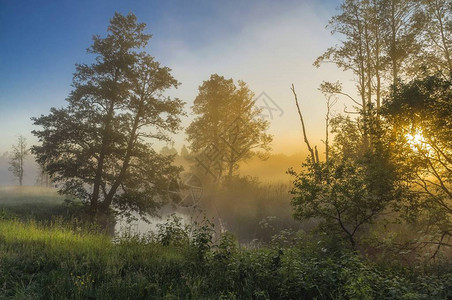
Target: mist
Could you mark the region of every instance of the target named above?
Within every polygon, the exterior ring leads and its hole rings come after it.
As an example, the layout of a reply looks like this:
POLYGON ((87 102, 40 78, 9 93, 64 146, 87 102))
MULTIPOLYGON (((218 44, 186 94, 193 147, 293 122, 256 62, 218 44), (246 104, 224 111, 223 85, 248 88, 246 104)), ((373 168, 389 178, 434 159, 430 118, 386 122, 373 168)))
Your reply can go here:
POLYGON ((63 2, 43 1, 3 1, 0 5, 0 192, 0 299, 448 299, 452 298, 452 17, 451 0, 240 1, 216 2, 91 1, 63 2))

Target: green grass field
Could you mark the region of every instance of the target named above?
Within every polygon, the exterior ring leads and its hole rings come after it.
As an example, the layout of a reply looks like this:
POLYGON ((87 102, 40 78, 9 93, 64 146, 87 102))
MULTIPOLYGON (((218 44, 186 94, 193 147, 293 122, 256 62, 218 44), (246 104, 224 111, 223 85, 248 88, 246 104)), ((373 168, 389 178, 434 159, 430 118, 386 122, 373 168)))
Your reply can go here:
POLYGON ((239 245, 231 234, 224 234, 220 237, 213 238, 213 229, 207 220, 187 227, 176 219, 164 224, 156 234, 145 236, 126 235, 120 238, 114 238, 78 224, 69 223, 62 218, 44 219, 56 212, 64 213, 63 199, 54 190, 27 187, 23 188, 9 188, 0 189, 0 205, 4 212, 0 218, 0 299, 450 299, 452 295, 452 265, 446 264, 399 266, 388 263, 376 264, 332 241, 312 240, 307 237, 301 237, 289 246, 277 242, 265 246, 249 248, 239 245))
POLYGON ((208 236, 209 231, 206 226, 186 232, 174 222, 153 238, 139 238, 131 236, 113 241, 107 235, 91 234, 81 229, 77 231, 67 229, 62 223, 55 223, 50 226, 42 227, 33 222, 2 219, 0 223, 0 299, 316 299, 447 299, 452 296, 452 274, 446 269, 384 268, 369 264, 355 254, 327 248, 326 252, 319 253, 306 245, 283 248, 265 247, 255 249, 239 248, 229 234, 224 237, 214 246, 208 236))
POLYGON ((64 197, 60 196, 55 189, 42 187, 24 186, 0 186, 0 210, 7 214, 14 215, 22 219, 34 219, 40 221, 48 220, 53 217, 65 215, 68 209, 64 204, 64 197))

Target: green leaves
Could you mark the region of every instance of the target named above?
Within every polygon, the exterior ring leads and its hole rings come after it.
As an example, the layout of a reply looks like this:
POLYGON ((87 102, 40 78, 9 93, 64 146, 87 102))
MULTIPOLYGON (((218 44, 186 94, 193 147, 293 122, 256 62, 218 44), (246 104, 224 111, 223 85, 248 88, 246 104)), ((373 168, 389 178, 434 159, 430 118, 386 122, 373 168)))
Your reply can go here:
POLYGON ((391 204, 397 201, 400 189, 399 176, 396 171, 387 136, 384 132, 382 123, 378 117, 372 114, 373 110, 369 110, 369 114, 366 120, 353 120, 339 116, 332 120, 332 132, 335 133, 331 157, 327 162, 314 163, 307 161, 303 166, 303 170, 298 174, 292 171, 289 173, 295 177, 293 184, 294 188, 291 192, 293 196, 292 202, 295 218, 300 220, 309 219, 316 219, 325 225, 333 232, 339 232, 349 240, 353 248, 356 243, 356 237, 361 229, 367 224, 371 223, 391 204), (361 130, 362 126, 368 126, 369 140, 370 142, 366 148, 363 134, 361 130))
POLYGON ((432 242, 439 243, 440 246, 449 244, 452 230, 452 208, 451 204, 452 194, 452 145, 450 137, 452 136, 452 84, 450 78, 445 78, 439 75, 415 79, 407 84, 400 84, 385 104, 383 113, 391 125, 395 140, 394 153, 399 163, 399 168, 405 172, 405 179, 409 189, 400 205, 405 211, 404 216, 411 222, 430 229, 431 235, 425 235, 426 239, 432 242))
POLYGON ((171 178, 176 177, 180 169, 171 166, 171 160, 155 153, 150 144, 151 140, 171 141, 171 134, 180 129, 180 117, 183 113, 183 101, 164 96, 164 92, 170 88, 176 88, 179 83, 172 76, 169 68, 162 66, 143 50, 151 35, 144 34, 145 24, 139 23, 133 14, 123 15, 116 13, 111 20, 107 37, 93 36, 93 45, 89 48, 88 53, 97 55, 93 64, 77 64, 73 82, 74 90, 69 94, 67 107, 59 109, 52 108, 50 115, 33 118, 34 124, 43 128, 32 132, 38 137, 41 144, 32 148, 39 163, 45 166, 55 182, 62 185, 61 193, 75 196, 91 205, 92 210, 107 210, 112 204, 119 209, 129 209, 152 213, 166 198, 166 187, 171 178))

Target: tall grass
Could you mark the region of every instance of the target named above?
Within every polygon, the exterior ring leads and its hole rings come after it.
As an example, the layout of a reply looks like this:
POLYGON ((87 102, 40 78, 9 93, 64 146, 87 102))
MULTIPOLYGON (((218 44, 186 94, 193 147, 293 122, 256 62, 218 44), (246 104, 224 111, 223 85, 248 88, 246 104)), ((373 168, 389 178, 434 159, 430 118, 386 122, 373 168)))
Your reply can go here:
POLYGON ((314 299, 384 299, 445 299, 452 296, 452 278, 450 266, 443 270, 420 268, 409 268, 401 269, 375 266, 336 244, 324 242, 312 244, 306 239, 291 247, 266 247, 250 249, 239 246, 231 234, 225 234, 215 243, 212 239, 212 227, 210 221, 205 219, 196 225, 188 226, 175 219, 162 226, 157 234, 144 237, 130 235, 112 240, 108 235, 96 234, 81 228, 74 231, 60 221, 44 227, 33 222, 2 219, 0 223, 0 298, 37 299, 314 299))

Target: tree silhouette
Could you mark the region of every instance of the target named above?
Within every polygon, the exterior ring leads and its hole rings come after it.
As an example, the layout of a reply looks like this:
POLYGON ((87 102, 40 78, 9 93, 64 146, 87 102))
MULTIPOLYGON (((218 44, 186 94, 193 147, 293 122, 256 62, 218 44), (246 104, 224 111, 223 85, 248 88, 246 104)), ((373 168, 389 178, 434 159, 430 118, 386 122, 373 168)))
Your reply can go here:
POLYGON ((186 146, 184 145, 186 144, 184 144, 181 149, 180 154, 181 157, 186 158, 189 156, 189 152, 186 146))
POLYGON ((214 176, 221 178, 226 171, 228 177, 232 177, 238 169, 238 163, 251 157, 256 154, 265 156, 265 152, 269 150, 272 136, 266 133, 270 123, 258 117, 262 110, 254 106, 254 95, 243 81, 239 81, 237 87, 231 79, 226 79, 222 76, 214 74, 199 87, 199 93, 194 102, 192 109, 197 116, 186 130, 191 149, 194 153, 198 153, 198 163, 214 176), (202 161, 204 156, 207 161, 202 161), (264 152, 256 152, 260 149, 264 152))
POLYGON ((19 185, 21 186, 23 185, 24 167, 24 161, 29 153, 29 149, 27 148, 26 139, 21 135, 19 135, 17 144, 12 146, 12 155, 9 162, 10 166, 8 170, 12 172, 15 177, 19 180, 19 185))
POLYGON ((169 134, 174 133, 180 128, 180 116, 183 112, 183 102, 163 95, 165 90, 177 87, 178 83, 172 76, 169 68, 162 66, 143 50, 151 36, 144 33, 145 24, 139 23, 133 14, 123 15, 116 12, 108 27, 108 35, 103 38, 97 35, 93 37, 93 43, 87 52, 96 56, 93 64, 77 64, 73 80, 73 90, 67 99, 68 105, 64 108, 52 108, 50 114, 33 118, 34 124, 43 129, 32 131, 38 138, 41 144, 32 148, 39 164, 43 165, 56 183, 61 185, 60 193, 75 196, 89 204, 93 212, 107 212, 112 205, 119 209, 128 209, 151 213, 166 199, 167 181, 178 173, 179 169, 171 166, 171 158, 160 155, 153 150, 149 141, 154 139, 167 142, 171 141, 169 134))

